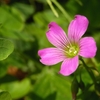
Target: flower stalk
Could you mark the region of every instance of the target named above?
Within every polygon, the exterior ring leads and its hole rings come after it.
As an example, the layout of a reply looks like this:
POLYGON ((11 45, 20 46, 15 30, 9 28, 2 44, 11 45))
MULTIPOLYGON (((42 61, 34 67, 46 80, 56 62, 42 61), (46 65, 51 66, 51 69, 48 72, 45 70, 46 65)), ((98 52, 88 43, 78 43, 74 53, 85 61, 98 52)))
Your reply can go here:
POLYGON ((56 17, 60 17, 59 16, 56 10, 52 4, 51 0, 46 0, 50 7, 52 11, 56 17))
POLYGON ((51 0, 58 8, 64 15, 70 23, 71 20, 71 17, 69 15, 65 10, 57 1, 58 0, 51 0))

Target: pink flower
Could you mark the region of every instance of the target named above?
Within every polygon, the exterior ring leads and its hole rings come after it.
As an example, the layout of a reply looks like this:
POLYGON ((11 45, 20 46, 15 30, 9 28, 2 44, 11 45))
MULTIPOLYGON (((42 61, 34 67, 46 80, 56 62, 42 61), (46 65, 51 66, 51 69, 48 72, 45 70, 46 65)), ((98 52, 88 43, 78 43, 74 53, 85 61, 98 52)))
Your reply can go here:
POLYGON ((46 65, 52 65, 56 64, 60 62, 62 62, 61 68, 59 72, 60 73, 65 76, 67 76, 75 72, 78 67, 79 63, 79 55, 86 58, 91 58, 95 56, 96 54, 97 49, 95 40, 91 37, 87 37, 81 38, 83 36, 87 29, 88 25, 88 20, 85 16, 77 15, 76 14, 74 21, 73 19, 69 25, 68 29, 68 33, 67 37, 66 35, 62 28, 55 23, 56 22, 51 22, 49 25, 49 31, 47 31, 46 35, 50 43, 56 47, 46 48, 38 51, 38 55, 41 57, 40 62, 46 65))

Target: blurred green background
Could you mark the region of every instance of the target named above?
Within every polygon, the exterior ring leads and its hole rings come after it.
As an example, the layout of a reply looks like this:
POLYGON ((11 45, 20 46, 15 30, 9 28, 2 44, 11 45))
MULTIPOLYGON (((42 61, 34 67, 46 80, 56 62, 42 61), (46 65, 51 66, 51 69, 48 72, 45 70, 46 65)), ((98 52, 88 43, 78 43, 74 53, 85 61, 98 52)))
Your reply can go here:
MULTIPOLYGON (((52 46, 48 41, 46 37, 46 32, 48 29, 48 24, 52 21, 54 21, 60 25, 65 31, 67 33, 68 26, 70 22, 74 17, 76 14, 80 14, 85 16, 88 18, 89 22, 89 26, 85 36, 92 36, 96 39, 98 49, 96 57, 93 59, 85 59, 88 65, 92 66, 96 65, 98 70, 100 71, 100 0, 46 0, 0 0, 0 38, 10 39, 13 42, 14 46, 14 50, 13 52, 7 59, 0 61, 0 90, 5 90, 9 92, 11 94, 3 94, 2 98, 6 96, 8 98, 4 99, 0 99, 1 100, 14 100, 72 100, 71 87, 72 82, 74 75, 69 76, 65 77, 59 74, 58 74, 60 67, 61 63, 58 64, 53 66, 48 67, 43 65, 39 62, 39 58, 37 54, 38 50, 41 49, 52 46)), ((80 84, 81 85, 85 85, 81 87, 85 90, 84 91, 79 88, 79 90, 77 96, 77 100, 100 100, 100 84, 95 89, 95 86, 91 83, 93 83, 90 77, 84 68, 85 67, 82 67, 80 72, 80 70, 74 73, 81 73, 81 82, 79 77, 77 74, 77 79, 80 84)), ((0 54, 2 53, 1 51, 0 54)))

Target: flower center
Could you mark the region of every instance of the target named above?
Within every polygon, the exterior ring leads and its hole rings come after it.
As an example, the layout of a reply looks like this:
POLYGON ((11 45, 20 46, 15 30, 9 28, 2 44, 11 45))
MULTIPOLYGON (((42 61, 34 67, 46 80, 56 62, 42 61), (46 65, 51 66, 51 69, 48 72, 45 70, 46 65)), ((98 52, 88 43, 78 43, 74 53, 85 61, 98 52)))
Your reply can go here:
POLYGON ((67 57, 71 58, 77 55, 79 51, 79 49, 78 45, 74 45, 76 44, 69 46, 68 45, 65 51, 65 53, 67 57))

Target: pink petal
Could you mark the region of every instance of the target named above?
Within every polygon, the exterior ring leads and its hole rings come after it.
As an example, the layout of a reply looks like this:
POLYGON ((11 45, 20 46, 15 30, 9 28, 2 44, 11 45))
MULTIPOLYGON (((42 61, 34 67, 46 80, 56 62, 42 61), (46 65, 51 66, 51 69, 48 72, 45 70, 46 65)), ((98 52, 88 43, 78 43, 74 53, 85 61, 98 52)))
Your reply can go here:
POLYGON ((76 71, 77 68, 79 64, 78 56, 75 57, 70 59, 68 59, 64 60, 64 61, 61 66, 60 72, 58 72, 65 76, 67 76, 71 74, 76 71))
POLYGON ((79 55, 84 57, 89 58, 94 57, 96 54, 97 49, 95 40, 91 37, 84 37, 86 38, 82 38, 80 41, 80 50, 79 55))
POLYGON ((68 28, 68 38, 73 41, 78 41, 83 35, 86 31, 88 26, 88 22, 89 23, 87 18, 85 16, 77 15, 76 15, 74 20, 72 20, 68 28))
POLYGON ((55 23, 56 22, 51 22, 49 25, 49 30, 46 34, 47 37, 50 43, 57 47, 63 48, 61 47, 64 47, 67 43, 67 37, 65 33, 62 28, 55 23))
POLYGON ((66 58, 61 50, 60 50, 56 48, 45 48, 47 49, 43 49, 38 51, 38 55, 41 57, 40 62, 46 65, 53 65, 58 63, 62 61, 66 58))

